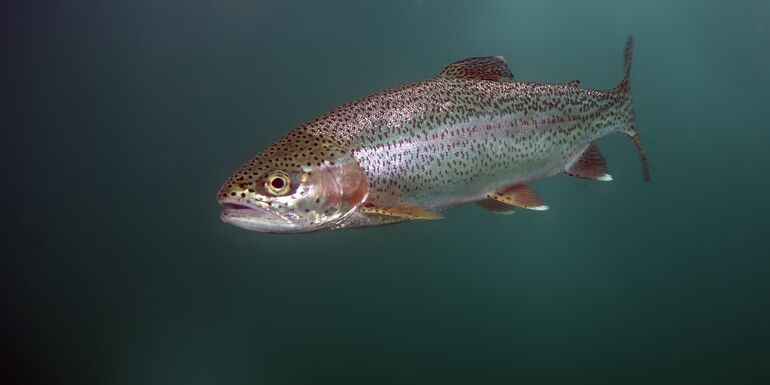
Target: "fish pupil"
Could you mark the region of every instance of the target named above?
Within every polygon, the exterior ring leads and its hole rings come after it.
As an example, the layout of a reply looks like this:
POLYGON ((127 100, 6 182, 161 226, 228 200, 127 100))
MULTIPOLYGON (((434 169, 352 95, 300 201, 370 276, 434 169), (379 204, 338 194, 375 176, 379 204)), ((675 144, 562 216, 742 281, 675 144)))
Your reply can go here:
POLYGON ((283 179, 279 177, 280 178, 274 178, 271 182, 271 186, 276 189, 280 189, 283 188, 285 183, 283 179))

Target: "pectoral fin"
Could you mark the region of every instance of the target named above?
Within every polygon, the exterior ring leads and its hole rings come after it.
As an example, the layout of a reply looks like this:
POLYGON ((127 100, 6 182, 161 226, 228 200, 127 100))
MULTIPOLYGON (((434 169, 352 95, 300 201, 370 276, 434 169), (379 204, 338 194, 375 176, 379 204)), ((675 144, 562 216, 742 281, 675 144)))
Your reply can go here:
POLYGON ((509 205, 540 211, 547 210, 548 206, 544 204, 537 194, 526 185, 517 185, 500 191, 487 194, 487 198, 509 205))
POLYGON ((419 219, 430 220, 441 219, 444 217, 439 213, 426 208, 414 205, 405 205, 399 205, 383 207, 371 206, 366 206, 362 208, 362 212, 369 214, 376 214, 394 217, 410 219, 419 219))
POLYGON ((565 168, 565 172, 569 175, 581 178, 603 181, 609 181, 614 180, 608 173, 606 161, 599 151, 596 145, 591 143, 578 158, 565 168))

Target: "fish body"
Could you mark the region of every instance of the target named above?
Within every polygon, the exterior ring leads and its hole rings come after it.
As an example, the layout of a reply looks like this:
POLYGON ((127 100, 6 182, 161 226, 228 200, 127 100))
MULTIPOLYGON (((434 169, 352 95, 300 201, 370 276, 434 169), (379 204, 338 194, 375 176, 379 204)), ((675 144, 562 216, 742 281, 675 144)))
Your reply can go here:
POLYGON ((606 164, 593 143, 600 138, 619 132, 630 136, 637 145, 646 168, 646 161, 634 127, 634 114, 629 83, 632 42, 630 38, 626 51, 625 76, 617 87, 606 91, 583 89, 576 83, 550 84, 515 81, 502 57, 470 58, 447 66, 438 76, 370 95, 339 107, 296 128, 242 167, 220 190, 218 200, 225 208, 220 216, 224 221, 247 229, 269 232, 302 232, 390 224, 416 219, 437 219, 445 209, 472 202, 492 211, 506 213, 517 207, 541 210, 547 208, 526 184, 563 172, 584 178, 612 180, 606 172, 606 164))

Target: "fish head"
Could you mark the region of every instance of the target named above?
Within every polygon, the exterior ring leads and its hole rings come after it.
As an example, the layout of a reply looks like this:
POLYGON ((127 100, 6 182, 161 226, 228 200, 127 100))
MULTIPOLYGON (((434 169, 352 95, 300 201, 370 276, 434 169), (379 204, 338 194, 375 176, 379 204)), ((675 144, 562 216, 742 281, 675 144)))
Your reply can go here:
POLYGON ((351 214, 365 201, 368 194, 368 185, 365 172, 353 156, 332 138, 315 135, 299 129, 295 129, 242 166, 222 187, 218 194, 218 201, 223 207, 220 217, 224 222, 249 230, 272 233, 293 233, 317 231, 332 228, 346 217, 351 214))

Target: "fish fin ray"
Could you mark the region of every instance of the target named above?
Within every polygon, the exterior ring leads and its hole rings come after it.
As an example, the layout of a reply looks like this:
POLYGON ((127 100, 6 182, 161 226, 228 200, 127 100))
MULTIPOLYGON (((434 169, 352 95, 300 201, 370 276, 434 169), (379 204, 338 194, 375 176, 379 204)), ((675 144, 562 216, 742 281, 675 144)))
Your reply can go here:
POLYGON ((483 80, 498 81, 513 81, 513 75, 508 67, 505 59, 501 56, 490 56, 486 57, 474 57, 465 59, 448 65, 443 69, 439 75, 443 77, 483 80))
POLYGON ((534 191, 527 186, 522 184, 520 184, 505 189, 503 190, 487 194, 487 198, 510 205, 538 211, 543 211, 549 208, 534 191))
MULTIPOLYGON (((638 132, 635 128, 633 106, 629 111, 629 125, 625 128, 619 131, 628 136, 632 141, 637 149, 642 166, 644 181, 647 182, 651 181, 650 170, 646 153, 640 141, 638 132)), ((633 37, 629 35, 624 52, 624 77, 614 90, 617 94, 626 95, 630 99, 631 90, 630 87, 630 78, 632 65, 632 61, 634 41, 633 37)))
POLYGON ((493 199, 488 198, 475 202, 478 206, 486 210, 493 212, 497 214, 505 215, 509 215, 514 213, 513 206, 493 199))
POLYGON ((612 177, 608 173, 606 161, 599 151, 598 147, 592 142, 570 165, 565 168, 565 171, 568 175, 580 178, 597 180, 602 181, 611 181, 612 177))
POLYGON ((366 206, 362 208, 362 211, 367 214, 375 214, 394 217, 410 219, 418 219, 429 220, 442 219, 443 217, 440 213, 417 205, 401 204, 403 205, 385 206, 366 206))
POLYGON ((631 127, 621 130, 621 132, 629 137, 632 141, 637 149, 642 166, 643 175, 645 183, 651 180, 650 170, 647 157, 646 152, 641 143, 639 137, 638 133, 632 125, 631 127))
POLYGON ((625 94, 630 94, 630 78, 632 63, 634 41, 633 36, 628 35, 626 44, 624 52, 624 74, 623 78, 619 84, 615 87, 614 91, 618 93, 625 94))

